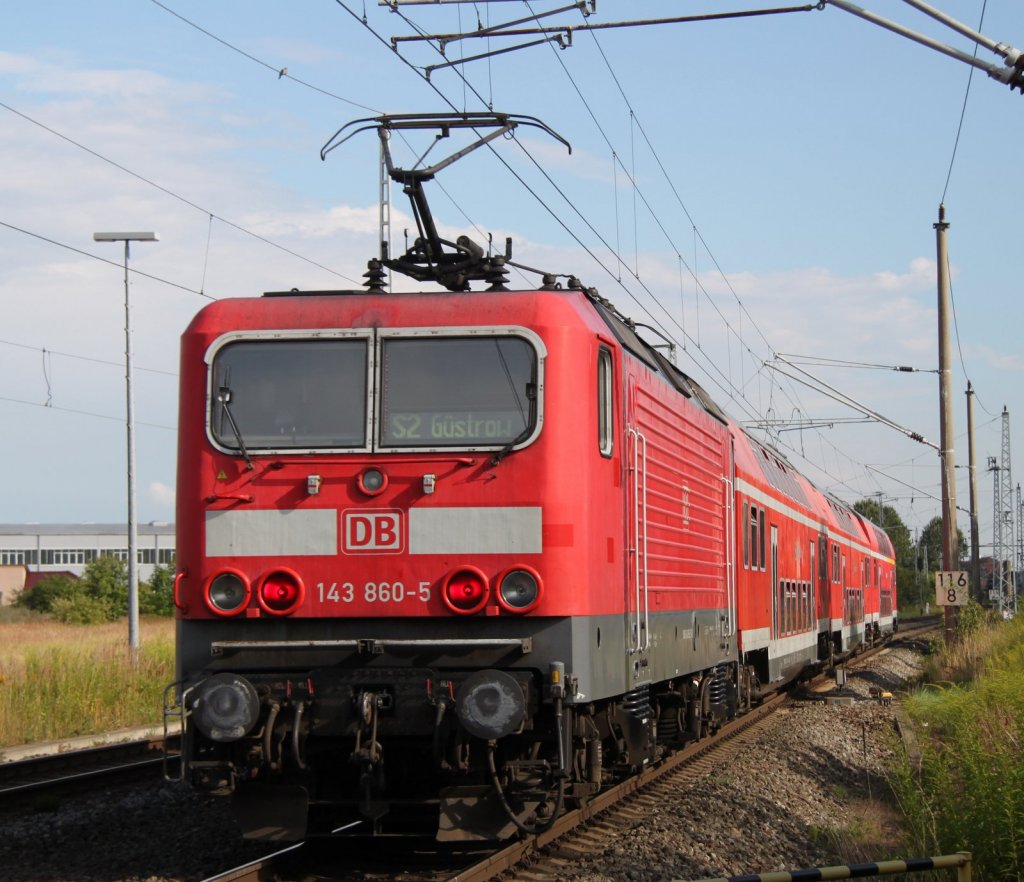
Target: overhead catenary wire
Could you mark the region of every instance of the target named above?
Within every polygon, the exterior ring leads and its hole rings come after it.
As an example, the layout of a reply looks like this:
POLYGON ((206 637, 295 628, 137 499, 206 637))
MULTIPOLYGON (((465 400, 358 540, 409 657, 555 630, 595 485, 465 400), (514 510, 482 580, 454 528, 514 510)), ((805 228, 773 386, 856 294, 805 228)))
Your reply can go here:
MULTIPOLYGON (((607 266, 601 261, 597 257, 565 223, 562 219, 557 216, 543 200, 541 200, 517 173, 513 171, 503 157, 496 153, 495 154, 499 161, 506 165, 506 166, 527 190, 537 198, 540 203, 555 219, 577 242, 582 247, 586 250, 593 260, 619 284, 634 301, 639 305, 646 315, 656 321, 653 316, 641 302, 637 299, 635 295, 621 280, 616 273, 611 272, 607 266)), ((517 144, 534 164, 538 167, 538 171, 542 174, 559 194, 570 208, 575 212, 589 229, 595 234, 605 247, 614 254, 617 254, 617 249, 613 249, 588 220, 579 210, 562 190, 550 177, 544 168, 543 169, 529 151, 517 140, 517 144)), ((737 387, 732 382, 729 377, 722 372, 719 366, 712 361, 707 362, 711 370, 721 376, 724 383, 722 387, 729 399, 744 410, 746 406, 745 396, 741 395, 738 401, 733 393, 738 391, 737 387)), ((664 306, 647 286, 643 284, 639 278, 634 274, 635 279, 658 306, 664 309, 664 306)), ((856 462, 849 455, 835 447, 831 442, 828 442, 837 455, 841 456, 850 462, 856 464, 856 462)), ((705 292, 706 296, 708 296, 709 302, 713 305, 727 327, 732 327, 715 303, 713 299, 705 292)), ((363 19, 360 23, 372 32, 379 41, 385 43, 384 39, 363 19)), ((402 61, 409 67, 418 73, 425 79, 417 67, 398 53, 402 61)), ((424 33, 422 29, 408 18, 409 17, 399 14, 413 29, 424 33)), ((828 471, 821 466, 821 464, 809 463, 817 470, 828 475, 828 471)), ((355 18, 360 19, 349 9, 345 5, 341 0, 335 0, 355 18)), ((444 97, 439 88, 432 81, 426 80, 438 94, 444 97)), ((679 328, 679 324, 671 315, 669 320, 679 328)), ((742 304, 737 297, 741 310, 746 312, 746 308, 742 304)), ((461 71, 455 71, 465 82, 465 78, 461 71)), ((767 340, 758 328, 758 332, 767 344, 767 340)), ((717 385, 721 385, 712 377, 712 381, 717 385)), ((629 172, 623 169, 627 176, 630 177, 629 172)), ((644 199, 642 192, 639 192, 640 198, 644 199)), ((656 214, 652 211, 652 215, 657 220, 656 214)), ((445 99, 451 107, 451 102, 446 98, 445 99)), ((863 469, 863 465, 859 463, 861 469, 863 469)), ((847 486, 849 486, 847 482, 842 482, 847 486)), ((617 256, 621 261, 621 255, 617 256)), ((749 347, 745 347, 749 353, 749 347)), ((721 267, 716 267, 721 271, 721 267)), ((480 98, 479 93, 476 97, 480 98)), ((855 493, 860 491, 853 490, 855 493)), ((732 333, 736 333, 734 329, 732 333)), ((785 394, 789 397, 789 393, 785 394)), ((743 339, 739 336, 738 339, 743 339)), ((775 384, 772 384, 773 389, 775 384)), ((836 476, 829 476, 833 478, 836 476)), ((713 254, 712 259, 714 260, 713 254)))
MULTIPOLYGON (((729 396, 731 400, 735 400, 734 393, 739 393, 741 399, 745 399, 746 397, 742 390, 745 390, 748 384, 746 380, 741 378, 740 384, 738 387, 730 381, 729 382, 728 377, 724 377, 727 384, 727 388, 725 390, 729 396), (731 393, 729 390, 730 386, 733 391, 731 393)), ((697 230, 696 224, 692 224, 693 228, 695 237, 695 239, 699 237, 703 243, 703 237, 699 235, 698 228, 697 230)), ((745 305, 742 304, 742 301, 739 301, 739 298, 737 298, 737 303, 738 301, 741 311, 747 311, 745 305)), ((848 456, 848 455, 837 450, 837 453, 847 459, 853 462, 848 456)), ((646 141, 651 140, 647 136, 645 132, 644 133, 641 126, 641 131, 646 141)), ((696 272, 694 271, 695 284, 699 284, 699 280, 696 275, 696 272)), ((755 354, 750 350, 748 346, 745 346, 746 351, 751 355, 755 354)), ((364 15, 361 23, 365 25, 367 24, 365 18, 365 10, 364 15)), ((644 286, 647 293, 653 296, 653 292, 652 292, 644 286)), ((707 293, 706 291, 704 295, 709 297, 709 301, 713 303, 713 301, 707 293)), ((712 259, 717 267, 717 261, 712 254, 712 259)), ((763 376, 763 372, 759 372, 754 376, 763 376)), ((610 249, 613 253, 617 253, 617 249, 610 249)), ((635 296, 629 291, 631 297, 635 300, 635 296)), ((352 15, 359 21, 358 15, 352 15)), ((645 314, 650 315, 650 314, 645 308, 645 314)), ((726 282, 728 283, 728 279, 724 276, 723 272, 723 278, 726 278, 726 282)), ((751 323, 756 327, 756 321, 751 323)), ((742 334, 737 338, 742 340, 742 334)), ((466 82, 465 77, 463 79, 464 85, 466 82)), ((577 241, 582 245, 582 241, 578 240, 577 241)), ((684 334, 684 342, 687 338, 684 334)), ((450 199, 451 198, 449 194, 445 191, 447 196, 448 194, 450 199)), ((699 306, 699 296, 698 298, 698 308, 699 306)), ((712 366, 713 371, 716 366, 712 366)), ((761 333, 758 327, 758 333, 761 333)), ((375 35, 380 39, 379 35, 375 35)), ((671 182, 671 178, 668 178, 670 182, 671 182)), ((658 298, 655 298, 656 303, 658 298)), ((343 6, 345 4, 338 4, 343 6)), ((372 31, 374 29, 368 28, 372 31)), ((346 10, 349 11, 351 14, 351 10, 346 10)), ((760 335, 764 338, 763 334, 760 335)), ((385 42, 382 39, 381 42, 385 42)), ((263 65, 269 67, 271 66, 265 65, 263 65)), ((658 306, 661 306, 660 302, 658 306)), ((721 313, 720 309, 719 311, 720 315, 721 313)), ((827 442, 830 444, 832 442, 827 442)), ((458 207, 457 205, 456 203, 456 207, 458 207)), ((254 56, 251 57, 255 58, 254 56)), ((674 182, 673 187, 674 189, 674 182)), ((699 334, 699 327, 698 332, 699 334)), ((749 317, 749 311, 748 314, 749 317)), ((626 286, 621 286, 624 287, 626 286)), ((685 346, 685 341, 684 344, 685 346)), ((705 244, 706 247, 706 243, 705 244)), ((719 268, 720 271, 720 267, 719 268)), ((735 292, 734 293, 735 296, 735 292)))
MULTIPOLYGON (((61 248, 90 258, 115 267, 123 271, 124 267, 123 263, 108 259, 35 232, 31 231, 10 223, 0 220, 0 225, 9 229, 61 248)), ((128 272, 134 275, 146 278, 160 283, 204 298, 213 301, 217 299, 201 291, 176 282, 145 272, 134 267, 129 267, 128 272)))
MULTIPOLYGON (((22 405, 43 408, 47 410, 62 412, 122 423, 124 419, 123 415, 115 416, 55 405, 51 403, 43 403, 5 396, 0 396, 0 401, 22 405)), ((137 421, 138 425, 172 431, 177 431, 177 427, 141 421, 137 421)))
MULTIPOLYGON (((43 347, 32 346, 7 340, 0 339, 0 344, 16 348, 43 353, 49 356, 56 355, 62 357, 124 369, 124 361, 119 362, 55 350, 43 347)), ((178 377, 177 372, 143 367, 133 364, 135 370, 172 377, 178 377)))
MULTIPOLYGON (((696 346, 700 348, 699 300, 701 291, 715 309, 727 330, 736 336, 741 346, 752 358, 760 360, 744 340, 742 329, 742 319, 745 314, 757 333, 770 352, 772 348, 766 336, 741 299, 707 243, 699 231, 697 225, 642 124, 637 117, 635 111, 596 34, 591 32, 592 38, 618 91, 630 112, 631 126, 635 122, 671 191, 692 227, 694 239, 694 264, 692 268, 688 266, 680 251, 672 242, 670 236, 665 232, 666 238, 675 251, 681 264, 686 265, 694 280, 695 291, 696 335, 696 346), (738 332, 717 306, 710 294, 700 281, 697 271, 697 238, 709 256, 719 275, 737 303, 741 328, 738 332)), ((610 142, 557 51, 555 56, 607 142, 610 142)), ((741 390, 747 385, 743 378, 743 357, 740 353, 741 390)), ((660 228, 665 229, 652 209, 648 207, 660 228)), ((761 377, 763 372, 757 371, 754 376, 761 377)), ((532 8, 528 0, 524 0, 528 8, 532 8)), ((842 455, 853 462, 847 454, 842 455)), ((635 180, 631 180, 635 188, 635 180)))
POLYGON ((277 249, 356 285, 361 284, 339 272, 317 262, 271 240, 266 237, 212 212, 189 199, 107 157, 0 100, 1 107, 119 170, 194 209, 213 218, 226 225, 277 249))
MULTIPOLYGON (((748 398, 748 400, 756 400, 756 399, 753 393, 753 386, 749 385, 749 381, 747 381, 742 378, 741 377, 739 382, 738 387, 741 391, 743 393, 743 397, 748 398)), ((697 284, 696 263, 695 254, 694 256, 693 264, 693 268, 694 280, 696 286, 697 284)), ((695 224, 693 224, 694 239, 696 239, 696 235, 697 229, 695 224)), ((721 297, 721 296, 718 290, 718 285, 715 286, 716 292, 716 296, 721 297)), ((699 328, 697 331, 697 343, 699 346, 699 328)), ((706 260, 701 259, 701 265, 706 265, 706 260)), ((724 310, 731 314, 733 310, 730 308, 724 310)), ((740 305, 743 310, 745 310, 745 306, 740 301, 740 305)), ((202 293, 205 286, 201 286, 201 289, 199 293, 203 294, 202 293)), ((453 200, 453 204, 458 208, 458 204, 453 200)), ((846 462, 844 462, 843 469, 847 468, 846 462)), ((683 338, 684 342, 684 346, 687 338, 684 336, 683 338)), ((757 376, 764 376, 764 372, 762 372, 757 376)), ((450 195, 445 192, 446 197, 450 195)), ((845 454, 840 453, 841 457, 845 454)), ((642 126, 640 130, 642 133, 642 126)), ((644 134, 645 138, 646 136, 645 132, 644 134)), ((829 453, 829 459, 831 456, 829 453)), ((443 187, 441 189, 443 192, 443 187)), ((479 81, 479 78, 476 79, 479 81)), ((451 199, 451 195, 449 198, 451 199)), ((690 330, 692 331, 692 327, 690 330)), ((755 346, 757 345, 755 342, 755 346)), ((489 104, 489 97, 488 102, 489 104)), ((616 248, 617 251, 617 245, 616 248)), ((699 297, 698 300, 699 303, 699 297)))
MULTIPOLYGON (((292 82, 325 96, 350 104, 379 115, 384 112, 379 109, 357 103, 305 80, 288 74, 287 68, 279 69, 250 52, 243 50, 216 34, 181 15, 167 5, 156 0, 151 0, 158 6, 211 39, 247 59, 264 68, 278 73, 292 82)), ((471 227, 483 236, 483 232, 476 223, 471 219, 443 185, 436 181, 438 187, 451 202, 471 227)), ((356 285, 362 284, 333 270, 327 270, 356 285)), ((365 9, 363 18, 354 15, 358 21, 367 24, 365 9)), ((224 220, 215 215, 211 215, 218 220, 224 220)))
MULTIPOLYGON (((968 74, 967 81, 946 177, 939 204, 945 204, 953 172, 971 90, 975 68, 971 66, 968 74)), ((950 302, 954 323, 954 329, 961 368, 968 382, 970 381, 960 339, 958 317, 952 284, 950 280, 950 302)), ((983 27, 987 6, 987 0, 982 0, 982 7, 979 20, 978 31, 983 27)), ((990 416, 993 416, 976 395, 975 399, 982 410, 990 416)), ((973 54, 977 58, 979 44, 975 42, 973 54)), ((953 275, 947 272, 947 277, 951 280, 953 275)))
POLYGON ((878 363, 864 362, 818 356, 778 353, 778 357, 784 359, 791 364, 801 364, 819 366, 828 366, 861 369, 869 369, 911 373, 938 373, 938 369, 928 368, 918 368, 901 365, 890 365, 878 363))
POLYGON ((289 73, 288 68, 283 66, 277 67, 266 62, 209 31, 158 0, 151 0, 152 3, 186 24, 233 51, 276 74, 278 79, 287 78, 324 95, 351 105, 357 108, 375 113, 381 113, 376 109, 368 106, 300 79, 289 73))
MULTIPOLYGON (((661 323, 640 300, 617 276, 554 210, 523 178, 493 146, 487 145, 496 158, 552 218, 591 258, 611 279, 615 280, 646 316, 662 328, 661 323)), ((610 253, 615 254, 615 250, 537 160, 521 141, 515 138, 514 142, 573 212, 610 253)), ((737 401, 732 393, 736 388, 716 364, 702 353, 707 365, 723 379, 724 385, 710 377, 739 408, 751 407, 742 396, 737 401)), ((458 109, 447 96, 411 62, 399 53, 395 53, 402 62, 433 89, 454 111, 458 109)), ((388 46, 387 42, 368 22, 364 21, 342 0, 334 1, 372 34, 381 44, 388 46)), ((652 301, 667 313, 667 309, 641 279, 635 279, 652 301)), ((484 98, 470 85, 470 87, 482 104, 484 98)), ((397 13, 414 28, 418 27, 401 13, 397 13)), ((679 328, 678 322, 669 313, 669 320, 679 328)), ((462 73, 456 69, 455 74, 462 77, 462 73)))
MULTIPOLYGON (((804 383, 809 387, 866 415, 871 417, 881 424, 894 429, 911 439, 927 445, 938 450, 938 446, 924 438, 921 434, 906 428, 836 389, 823 381, 782 358, 777 359, 793 368, 807 379, 803 380, 787 375, 804 383)), ((776 365, 769 365, 773 369, 785 375, 787 373, 776 365)))

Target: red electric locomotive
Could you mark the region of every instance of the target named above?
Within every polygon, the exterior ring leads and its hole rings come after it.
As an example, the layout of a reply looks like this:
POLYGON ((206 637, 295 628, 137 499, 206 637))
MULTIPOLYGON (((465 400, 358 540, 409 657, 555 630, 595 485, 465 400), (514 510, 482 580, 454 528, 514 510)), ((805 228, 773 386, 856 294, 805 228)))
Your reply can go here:
MULTIPOLYGON (((761 689, 850 649, 872 629, 892 628, 895 605, 891 547, 884 535, 814 488, 774 453, 749 437, 602 298, 572 280, 564 289, 549 278, 536 290, 506 290, 505 259, 436 236, 420 187, 441 165, 417 172, 390 169, 411 193, 423 236, 405 256, 383 264, 450 289, 439 293, 387 293, 376 261, 363 291, 291 292, 212 303, 196 317, 182 338, 177 535, 178 682, 167 714, 183 718, 183 773, 197 788, 233 797, 248 835, 292 839, 359 821, 356 832, 399 832, 431 826, 442 840, 502 838, 549 824, 567 802, 584 800, 613 778, 656 760, 664 746, 699 737, 750 705, 761 689), (846 569, 828 569, 836 553, 846 569)), ((442 127, 515 127, 511 116, 446 115, 442 127)), ((385 117, 373 122, 383 132, 423 118, 385 117)))

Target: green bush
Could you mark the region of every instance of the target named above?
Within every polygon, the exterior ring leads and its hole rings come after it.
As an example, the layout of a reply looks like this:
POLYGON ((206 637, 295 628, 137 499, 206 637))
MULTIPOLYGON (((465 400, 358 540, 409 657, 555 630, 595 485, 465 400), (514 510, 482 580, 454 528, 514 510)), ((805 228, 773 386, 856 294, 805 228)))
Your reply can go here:
POLYGON ((964 606, 960 608, 958 616, 958 632, 961 638, 975 633, 985 624, 989 622, 989 613, 978 603, 972 599, 964 606))
POLYGON ((12 605, 32 610, 36 612, 47 613, 51 612, 53 603, 59 599, 73 597, 79 590, 79 585, 76 579, 63 575, 54 575, 42 579, 30 589, 21 591, 12 605))
POLYGON ((139 606, 141 614, 161 616, 172 616, 174 612, 173 588, 175 567, 172 562, 166 566, 160 565, 156 566, 149 582, 140 583, 139 592, 139 606))
POLYGON ((1024 733, 1024 622, 987 624, 981 607, 960 618, 971 636, 962 640, 978 661, 969 667, 956 657, 963 646, 946 652, 953 665, 976 672, 974 681, 925 687, 906 703, 918 738, 921 759, 916 767, 906 755, 897 765, 892 784, 906 816, 911 852, 949 854, 963 849, 974 853, 974 880, 1018 879, 1024 877, 1024 761, 1019 750, 1024 733))
POLYGON ((109 604, 102 599, 90 595, 83 592, 74 597, 61 597, 56 599, 51 606, 50 614, 57 620, 66 624, 88 625, 105 623, 117 619, 118 615, 112 615, 109 604))
MULTIPOLYGON (((103 556, 89 563, 80 579, 57 575, 42 579, 32 590, 22 592, 14 603, 19 606, 50 615, 62 622, 77 624, 95 624, 124 617, 128 610, 128 575, 126 562, 112 556, 103 556)), ((174 614, 173 595, 174 565, 156 566, 150 581, 139 583, 139 612, 145 615, 170 616, 174 614)))
POLYGON ((87 565, 80 582, 86 597, 96 602, 94 608, 106 607, 109 622, 128 614, 128 569, 127 562, 109 555, 99 557, 87 565))

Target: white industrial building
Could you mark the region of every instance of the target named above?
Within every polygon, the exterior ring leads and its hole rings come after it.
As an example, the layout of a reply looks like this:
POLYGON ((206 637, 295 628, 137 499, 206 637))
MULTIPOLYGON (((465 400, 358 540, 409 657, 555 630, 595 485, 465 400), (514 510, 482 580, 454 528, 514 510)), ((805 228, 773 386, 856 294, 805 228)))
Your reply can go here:
MULTIPOLYGON (((109 555, 128 561, 128 541, 127 524, 86 523, 82 524, 0 524, 0 567, 24 567, 27 573, 70 573, 81 577, 87 564, 101 556, 109 555)), ((167 565, 173 561, 175 552, 175 530, 173 524, 154 522, 137 526, 138 575, 139 581, 149 581, 156 564, 167 565)))

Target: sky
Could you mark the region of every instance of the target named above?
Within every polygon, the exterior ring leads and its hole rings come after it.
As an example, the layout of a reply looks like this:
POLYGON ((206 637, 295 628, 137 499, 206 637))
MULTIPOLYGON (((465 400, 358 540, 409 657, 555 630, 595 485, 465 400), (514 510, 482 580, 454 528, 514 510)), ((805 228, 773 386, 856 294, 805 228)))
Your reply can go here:
MULTIPOLYGON (((92 241, 95 231, 156 231, 160 241, 132 244, 130 255, 139 521, 174 521, 178 340, 193 315, 211 300, 293 288, 357 288, 378 241, 378 142, 372 130, 355 136, 321 160, 320 150, 343 124, 384 114, 488 110, 535 116, 572 145, 572 152, 540 129, 524 127, 446 168, 427 189, 442 235, 513 243, 513 261, 582 279, 628 315, 677 341, 676 360, 738 421, 775 425, 755 430, 825 490, 850 503, 868 496, 894 507, 914 533, 940 512, 940 466, 935 450, 852 410, 793 378, 810 375, 901 427, 939 443, 935 222, 945 204, 955 322, 953 394, 958 506, 968 509, 966 383, 973 383, 982 552, 992 543, 993 481, 987 457, 1001 458, 1002 408, 1009 411, 1011 440, 1024 444, 1023 251, 1020 239, 1024 95, 962 64, 833 7, 777 15, 573 33, 563 49, 550 42, 446 68, 426 67, 536 40, 534 35, 449 42, 444 58, 429 41, 390 41, 397 36, 458 33, 555 9, 565 2, 438 3, 385 8, 370 0, 309 0, 301 4, 232 0, 45 0, 0 11, 0 308, 0 452, 5 463, 0 523, 116 522, 126 519, 124 246, 92 241)), ((546 24, 597 24, 776 6, 741 0, 603 0, 587 18, 577 11, 541 19, 546 24)), ((943 11, 1007 45, 1024 48, 1024 6, 1016 0, 934 0, 943 11)), ((861 5, 970 54, 974 44, 898 0, 862 0, 861 5)), ((393 252, 415 226, 401 192, 392 198, 393 252)), ((392 140, 396 164, 411 166, 430 141, 416 134, 392 140)), ((455 135, 427 154, 431 161, 465 145, 455 135)), ((1013 486, 1024 477, 1024 463, 1013 450, 1013 486)), ((524 271, 511 284, 533 287, 538 278, 524 271)))

